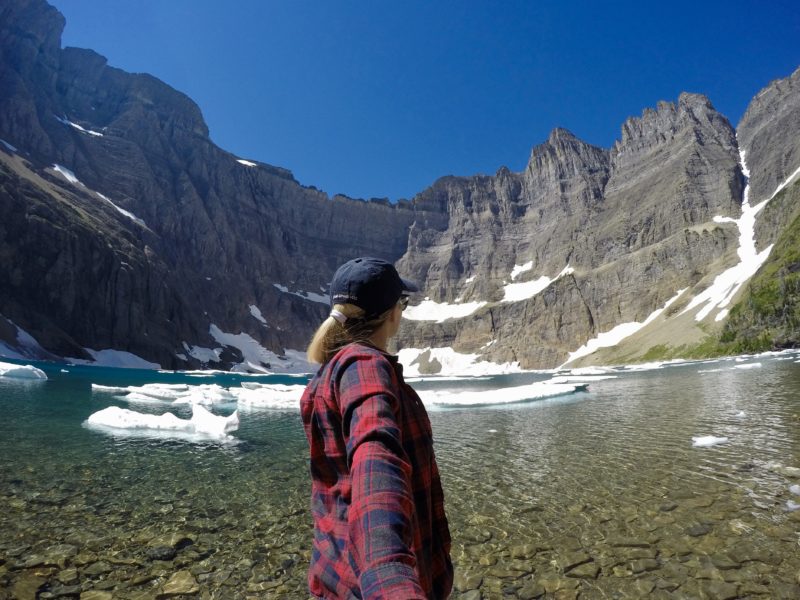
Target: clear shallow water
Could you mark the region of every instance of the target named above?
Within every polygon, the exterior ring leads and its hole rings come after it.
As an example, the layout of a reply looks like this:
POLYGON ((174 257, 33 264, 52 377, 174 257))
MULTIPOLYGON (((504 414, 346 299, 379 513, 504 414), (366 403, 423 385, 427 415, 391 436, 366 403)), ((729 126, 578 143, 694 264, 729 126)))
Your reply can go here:
MULTIPOLYGON (((588 392, 515 406, 431 411, 431 416, 453 538, 457 576, 455 597, 570 597, 593 598, 800 597, 800 511, 787 511, 787 502, 800 502, 788 489, 800 480, 788 467, 800 467, 800 366, 797 355, 665 367, 590 383, 588 392), (727 437, 729 442, 706 448, 692 447, 692 436, 727 437), (761 367, 734 368, 759 362, 761 367)), ((298 378, 219 375, 204 377, 85 367, 46 367, 48 382, 0 382, 0 598, 104 589, 115 598, 150 598, 166 590, 221 598, 258 597, 305 598, 305 574, 309 552, 307 448, 297 411, 243 411, 236 444, 112 436, 82 427, 87 416, 109 405, 129 406, 105 394, 91 394, 90 383, 123 386, 149 382, 238 384, 243 380, 298 384, 298 378)), ((545 377, 536 373, 469 382, 418 382, 417 389, 515 386, 545 377)), ((162 412, 173 407, 136 405, 134 410, 162 412)), ((174 412, 186 419, 191 409, 184 407, 174 412)))

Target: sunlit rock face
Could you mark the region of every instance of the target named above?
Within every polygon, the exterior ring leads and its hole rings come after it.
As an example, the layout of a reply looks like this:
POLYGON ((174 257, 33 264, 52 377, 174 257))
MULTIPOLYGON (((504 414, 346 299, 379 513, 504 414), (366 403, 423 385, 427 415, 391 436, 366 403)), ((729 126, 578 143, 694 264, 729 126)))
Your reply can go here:
MULTIPOLYGON (((682 94, 676 103, 664 102, 623 123, 620 140, 610 149, 593 147, 560 128, 534 148, 522 173, 501 168, 493 175, 443 177, 408 201, 356 200, 300 185, 286 169, 241 159, 213 145, 200 110, 191 99, 149 75, 124 73, 90 50, 59 47, 64 18, 43 0, 11 0, 0 5, 0 254, 8 268, 0 269, 0 315, 38 340, 45 352, 91 360, 88 349, 126 351, 168 368, 271 368, 279 371, 287 349, 303 349, 325 314, 327 285, 336 266, 357 255, 374 255, 396 262, 401 273, 421 283, 432 316, 405 320, 397 348, 451 348, 456 352, 522 368, 555 367, 588 340, 622 323, 641 322, 686 287, 675 311, 735 260, 739 231, 731 222, 714 222, 714 216, 739 218, 745 180, 738 153, 744 147, 751 174, 751 202, 767 195, 800 164, 800 92, 797 73, 764 89, 752 102, 737 132, 703 95, 682 94)), ((755 224, 757 245, 762 248, 777 236, 787 215, 777 209, 755 224)), ((438 361, 426 361, 424 372, 436 371, 438 361)))

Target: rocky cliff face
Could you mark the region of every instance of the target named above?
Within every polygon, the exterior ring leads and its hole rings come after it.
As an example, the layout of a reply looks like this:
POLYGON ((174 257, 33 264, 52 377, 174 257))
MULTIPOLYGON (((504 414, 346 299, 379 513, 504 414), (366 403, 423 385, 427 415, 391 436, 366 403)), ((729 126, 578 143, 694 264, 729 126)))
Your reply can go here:
MULTIPOLYGON (((253 361, 243 344, 222 340, 216 331, 246 338, 267 350, 254 363, 303 347, 326 312, 324 295, 335 266, 356 255, 377 255, 396 262, 401 272, 421 283, 429 302, 410 312, 397 346, 418 349, 447 347, 497 362, 517 362, 524 368, 556 366, 588 340, 625 322, 641 322, 684 289, 672 310, 679 310, 723 269, 735 263, 739 232, 734 223, 714 221, 715 216, 739 217, 745 180, 739 162, 739 148, 746 149, 752 198, 761 198, 800 165, 800 87, 797 73, 764 89, 753 101, 736 133, 705 97, 689 93, 624 122, 620 139, 611 150, 593 147, 560 128, 532 150, 527 167, 518 174, 502 168, 493 176, 444 177, 406 203, 336 198, 297 183, 287 169, 242 161, 212 144, 197 104, 153 77, 120 72, 93 51, 59 47, 64 18, 42 0, 13 0, 0 7, 0 170, 0 256, 9 268, 0 270, 0 314, 31 334, 49 351, 62 356, 87 357, 87 348, 126 350, 167 367, 229 366, 253 361)), ((777 209, 757 225, 757 242, 763 246, 775 237, 786 215, 777 209)), ((418 360, 422 370, 438 368, 429 353, 418 360)), ((687 335, 704 335, 692 320, 687 335)))

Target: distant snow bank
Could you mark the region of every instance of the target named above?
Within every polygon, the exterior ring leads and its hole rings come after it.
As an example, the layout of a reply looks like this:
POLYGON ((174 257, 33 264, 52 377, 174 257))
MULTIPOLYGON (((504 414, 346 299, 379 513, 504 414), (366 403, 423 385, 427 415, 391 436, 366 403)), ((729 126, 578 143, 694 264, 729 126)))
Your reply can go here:
POLYGON ((441 323, 449 319, 457 319, 467 317, 488 303, 482 301, 463 303, 438 303, 427 298, 417 305, 409 305, 402 314, 403 318, 410 320, 421 321, 433 321, 441 323))
POLYGON ((518 362, 510 363, 493 363, 480 360, 480 354, 459 353, 448 347, 428 348, 404 348, 398 352, 399 361, 404 365, 404 374, 412 377, 421 376, 419 360, 422 354, 429 353, 429 360, 438 362, 442 367, 436 375, 453 376, 465 375, 474 376, 495 375, 522 372, 518 362))
POLYGON ((126 217, 135 222, 143 227, 147 227, 145 222, 134 214, 120 207, 107 197, 99 192, 95 192, 96 195, 109 204, 116 210, 121 214, 126 217))
POLYGON ((281 292, 297 296, 305 300, 329 305, 329 297, 315 292, 299 291, 290 291, 288 287, 277 283, 272 285, 281 292))
POLYGON ((243 159, 237 159, 237 162, 245 166, 250 167, 256 167, 257 163, 243 159))
POLYGON ((30 365, 20 365, 4 362, 0 362, 0 378, 31 380, 44 380, 48 379, 47 375, 42 370, 30 365))
POLYGON ((55 115, 54 116, 56 119, 63 124, 71 127, 85 134, 96 137, 104 137, 103 133, 91 130, 86 129, 78 124, 70 121, 66 117, 59 117, 55 115))
MULTIPOLYGON (((537 279, 531 281, 516 283, 511 283, 504 286, 504 295, 503 302, 516 302, 534 297, 559 279, 575 272, 568 264, 555 278, 550 278, 546 276, 542 276, 537 279)), ((519 274, 532 268, 532 261, 520 267, 515 266, 510 275, 513 281, 519 274)))
POLYGON ((120 368, 147 369, 159 369, 162 367, 157 363, 150 362, 130 352, 112 349, 96 350, 88 348, 84 348, 93 358, 93 360, 80 359, 74 358, 67 358, 68 361, 75 364, 97 366, 120 368))
POLYGON ((6 147, 9 151, 16 153, 19 152, 17 148, 6 141, 2 139, 0 139, 0 144, 1 144, 6 147))
POLYGON ((650 323, 654 320, 686 291, 686 289, 681 289, 673 297, 669 299, 663 307, 654 311, 642 322, 629 322, 618 325, 606 332, 601 333, 596 337, 588 341, 582 346, 575 351, 569 354, 568 359, 558 368, 563 368, 570 363, 580 358, 591 354, 601 348, 616 346, 624 339, 632 335, 650 323))

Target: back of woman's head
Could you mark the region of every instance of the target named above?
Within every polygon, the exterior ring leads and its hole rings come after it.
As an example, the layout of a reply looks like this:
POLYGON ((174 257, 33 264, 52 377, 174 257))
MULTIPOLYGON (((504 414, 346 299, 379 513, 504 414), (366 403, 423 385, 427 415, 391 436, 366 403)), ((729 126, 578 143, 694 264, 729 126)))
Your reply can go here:
POLYGON ((383 324, 391 314, 393 307, 375 317, 367 318, 363 309, 351 304, 335 304, 331 310, 331 314, 320 326, 315 333, 307 350, 307 357, 310 362, 324 364, 334 356, 340 349, 351 343, 369 343, 371 337, 383 324))

